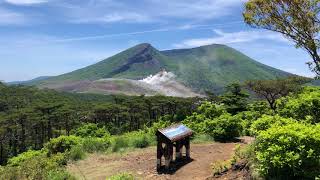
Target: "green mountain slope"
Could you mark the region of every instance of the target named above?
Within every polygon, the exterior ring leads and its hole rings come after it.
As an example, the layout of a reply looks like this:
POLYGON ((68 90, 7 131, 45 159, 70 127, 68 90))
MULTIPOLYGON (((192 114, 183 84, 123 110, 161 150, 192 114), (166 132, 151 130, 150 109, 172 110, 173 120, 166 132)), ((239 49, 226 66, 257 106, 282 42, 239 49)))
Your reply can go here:
POLYGON ((89 80, 96 80, 104 78, 117 78, 140 79, 152 74, 156 73, 160 71, 162 67, 165 67, 165 62, 169 60, 166 56, 163 55, 157 50, 150 45, 145 43, 146 44, 141 44, 131 48, 113 56, 95 64, 75 71, 48 79, 43 83, 61 82, 66 81, 89 80))
POLYGON ((61 87, 68 84, 80 81, 93 81, 101 79, 114 78, 138 80, 157 73, 163 69, 176 75, 176 80, 181 83, 197 92, 203 92, 206 90, 212 90, 219 92, 225 86, 233 82, 240 82, 251 79, 273 79, 278 77, 282 77, 290 75, 289 73, 264 65, 229 47, 224 45, 212 45, 189 49, 181 49, 175 50, 159 51, 149 44, 144 43, 133 47, 93 65, 69 73, 54 77, 49 78, 45 80, 34 83, 42 87, 53 87, 57 86, 61 87))
POLYGON ((161 53, 175 60, 175 64, 176 68, 173 70, 181 80, 184 83, 186 83, 193 88, 198 90, 213 89, 217 91, 220 89, 233 82, 241 82, 252 79, 273 79, 290 75, 290 73, 285 72, 260 63, 254 60, 234 49, 224 45, 211 45, 190 49, 183 49, 164 51, 161 53))

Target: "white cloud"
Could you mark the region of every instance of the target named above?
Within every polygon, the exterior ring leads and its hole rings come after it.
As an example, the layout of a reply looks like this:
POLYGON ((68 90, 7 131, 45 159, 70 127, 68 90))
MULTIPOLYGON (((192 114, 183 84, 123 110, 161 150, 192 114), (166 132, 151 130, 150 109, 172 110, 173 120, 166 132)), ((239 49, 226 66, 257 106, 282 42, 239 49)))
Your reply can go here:
POLYGON ((242 31, 230 33, 227 33, 216 29, 212 31, 214 31, 216 35, 215 37, 206 38, 190 39, 184 40, 183 42, 176 44, 172 45, 177 48, 191 47, 195 47, 212 44, 230 44, 239 43, 250 42, 260 40, 269 40, 283 42, 288 42, 288 40, 284 38, 284 37, 277 33, 270 32, 264 31, 242 31))
POLYGON ((164 22, 169 22, 175 19, 201 21, 218 18, 229 15, 233 15, 236 11, 241 17, 241 5, 244 0, 196 0, 198 1, 190 0, 155 0, 127 1, 125 4, 123 1, 107 0, 94 0, 90 1, 84 1, 80 2, 76 1, 68 1, 58 4, 59 8, 62 8, 64 15, 68 18, 70 22, 83 23, 104 23, 123 22, 128 23, 132 22, 136 23, 164 22))
POLYGON ((200 0, 196 1, 192 0, 169 0, 165 3, 164 0, 148 0, 149 4, 151 9, 150 13, 156 12, 155 14, 162 16, 173 17, 177 18, 190 19, 209 19, 216 18, 231 14, 235 8, 239 8, 243 2, 238 0, 200 0))
POLYGON ((23 24, 27 22, 27 18, 23 14, 16 12, 5 9, 1 9, 0 7, 0 25, 16 25, 23 24))
POLYGON ((3 0, 6 2, 10 4, 19 5, 30 5, 44 3, 49 1, 47 0, 3 0))
POLYGON ((117 13, 106 14, 100 17, 101 16, 95 17, 91 17, 79 19, 74 21, 74 22, 81 23, 107 23, 124 22, 132 23, 141 22, 149 22, 151 21, 150 17, 141 14, 133 13, 129 13, 125 12, 121 13, 117 12, 117 13))

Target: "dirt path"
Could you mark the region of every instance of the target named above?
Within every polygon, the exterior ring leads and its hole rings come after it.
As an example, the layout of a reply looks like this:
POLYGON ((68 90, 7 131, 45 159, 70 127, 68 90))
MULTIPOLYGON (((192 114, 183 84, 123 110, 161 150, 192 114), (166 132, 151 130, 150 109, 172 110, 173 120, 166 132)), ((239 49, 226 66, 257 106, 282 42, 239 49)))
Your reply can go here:
POLYGON ((68 165, 68 171, 79 179, 94 180, 104 180, 108 177, 121 172, 129 172, 142 179, 153 179, 151 180, 160 179, 169 179, 176 180, 174 179, 191 180, 202 180, 211 176, 212 171, 210 166, 212 162, 223 160, 229 160, 232 156, 236 143, 213 143, 209 144, 191 144, 191 156, 193 161, 185 165, 172 174, 162 174, 158 175, 155 168, 156 158, 156 152, 155 147, 145 148, 147 149, 136 150, 133 152, 122 154, 102 155, 94 154, 90 155, 84 160, 73 163, 68 165))

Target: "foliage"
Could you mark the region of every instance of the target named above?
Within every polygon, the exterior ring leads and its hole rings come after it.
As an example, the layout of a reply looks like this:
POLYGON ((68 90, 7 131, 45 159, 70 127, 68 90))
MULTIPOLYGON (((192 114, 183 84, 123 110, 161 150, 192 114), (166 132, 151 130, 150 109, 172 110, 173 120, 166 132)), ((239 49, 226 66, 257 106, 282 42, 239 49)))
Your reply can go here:
POLYGON ((47 177, 48 180, 76 180, 76 178, 72 176, 66 171, 62 169, 55 169, 57 170, 52 170, 48 172, 47 177))
POLYGON ((17 166, 23 162, 38 156, 44 155, 44 152, 42 151, 28 150, 30 151, 27 151, 18 155, 18 156, 11 158, 8 160, 8 165, 11 166, 17 166))
POLYGON ((222 96, 221 97, 221 101, 225 106, 227 111, 233 115, 238 113, 239 112, 246 110, 247 102, 249 95, 242 89, 241 85, 237 83, 234 83, 226 87, 226 93, 222 96))
POLYGON ((103 128, 99 128, 97 124, 89 123, 81 126, 72 132, 75 136, 84 137, 97 137, 101 138, 109 133, 103 128))
POLYGON ((262 101, 256 101, 247 105, 247 110, 239 113, 235 115, 235 119, 236 118, 240 120, 243 128, 243 131, 240 133, 243 135, 251 135, 250 132, 250 128, 253 122, 255 121, 264 115, 271 115, 275 113, 269 108, 269 107, 266 102, 262 101))
POLYGON ((211 164, 212 171, 214 176, 219 175, 220 175, 225 172, 228 171, 228 170, 231 166, 230 161, 217 161, 211 164))
POLYGON ((38 179, 48 179, 57 178, 57 176, 62 176, 62 175, 68 179, 74 179, 69 175, 66 172, 60 168, 62 167, 61 160, 62 156, 58 155, 57 156, 49 157, 49 158, 44 155, 41 156, 36 156, 32 158, 25 161, 20 162, 17 166, 6 166, 2 171, 0 175, 0 179, 6 179, 10 180, 21 179, 31 179, 29 180, 38 179))
POLYGON ((247 81, 246 84, 247 88, 255 93, 260 97, 265 99, 268 102, 271 109, 276 110, 277 104, 276 105, 276 100, 282 97, 289 95, 289 93, 295 93, 299 92, 302 88, 303 87, 301 86, 311 80, 310 79, 299 77, 297 77, 293 76, 288 78, 272 80, 255 80, 247 81))
POLYGON ((196 144, 200 143, 198 144, 202 143, 211 142, 215 139, 212 138, 212 136, 205 134, 196 134, 192 139, 192 143, 196 144))
POLYGON ((319 21, 319 0, 295 0, 291 1, 277 0, 250 0, 246 3, 244 15, 243 13, 245 22, 254 27, 258 27, 273 31, 278 32, 282 34, 295 43, 296 47, 301 48, 305 50, 309 53, 313 60, 313 61, 307 63, 312 71, 316 73, 319 77, 320 73, 320 58, 318 53, 319 47, 319 30, 320 26, 319 21))
POLYGON ((67 155, 68 159, 75 161, 79 160, 84 159, 85 155, 85 150, 81 148, 83 147, 79 145, 75 145, 77 146, 73 146, 70 150, 66 152, 66 157, 67 155))
POLYGON ((155 139, 154 134, 150 134, 143 131, 135 131, 137 132, 133 132, 127 133, 123 135, 114 137, 111 144, 112 144, 112 151, 115 152, 122 151, 127 148, 143 148, 147 147, 152 144, 155 145, 155 139))
POLYGON ((34 87, 18 86, 4 86, 0 88, 0 147, 1 151, 0 156, 0 164, 5 165, 8 159, 26 151, 30 149, 39 150, 51 139, 63 135, 68 135, 72 134, 82 137, 102 137, 102 135, 110 136, 106 132, 113 134, 121 134, 142 129, 151 126, 154 122, 158 122, 162 116, 169 115, 163 120, 170 121, 176 121, 181 120, 192 113, 197 106, 195 103, 199 99, 195 98, 184 98, 157 96, 152 97, 118 96, 110 96, 86 94, 77 94, 57 92, 52 90, 43 89, 41 90, 34 87))
POLYGON ((278 115, 271 116, 269 115, 263 115, 262 117, 252 123, 250 130, 250 134, 255 136, 259 134, 262 131, 264 131, 274 126, 278 127, 293 123, 297 122, 294 119, 290 118, 285 118, 278 115))
POLYGON ((266 177, 270 178, 301 179, 314 179, 315 177, 320 175, 320 130, 314 126, 297 123, 294 123, 283 126, 274 126, 265 131, 262 131, 257 138, 255 149, 259 172, 266 177))
POLYGON ((46 143, 45 147, 48 151, 49 156, 50 155, 52 154, 63 153, 67 151, 71 150, 71 148, 77 145, 80 145, 81 143, 81 138, 74 136, 60 136, 60 137, 52 139, 47 143, 46 143))
POLYGON ((108 150, 108 149, 111 145, 111 137, 107 137, 102 138, 85 138, 83 139, 81 147, 83 151, 90 153, 95 152, 104 152, 108 150))
POLYGON ((227 113, 223 106, 218 105, 210 102, 204 102, 197 108, 196 112, 186 118, 183 122, 186 125, 194 131, 201 134, 205 133, 205 131, 204 122, 208 120, 216 118, 226 113, 227 113))
POLYGON ((135 180, 134 176, 132 174, 128 173, 121 173, 116 175, 109 177, 111 178, 107 178, 107 180, 135 180))
POLYGON ((204 121, 204 131, 207 135, 208 134, 218 141, 224 141, 231 140, 234 138, 239 136, 242 129, 241 122, 236 118, 228 114, 226 114, 212 120, 208 120, 204 121))
POLYGON ((303 92, 297 95, 293 96, 288 96, 283 98, 279 100, 279 109, 278 107, 279 114, 285 117, 291 117, 300 120, 308 120, 312 123, 320 123, 320 89, 318 88, 312 87, 308 87, 303 90, 303 92))
POLYGON ((231 140, 231 139, 240 135, 241 128, 241 121, 235 117, 232 116, 225 111, 223 107, 218 105, 207 102, 205 102, 197 109, 197 113, 194 113, 182 122, 197 133, 202 134, 208 134, 216 140, 221 141, 231 140))

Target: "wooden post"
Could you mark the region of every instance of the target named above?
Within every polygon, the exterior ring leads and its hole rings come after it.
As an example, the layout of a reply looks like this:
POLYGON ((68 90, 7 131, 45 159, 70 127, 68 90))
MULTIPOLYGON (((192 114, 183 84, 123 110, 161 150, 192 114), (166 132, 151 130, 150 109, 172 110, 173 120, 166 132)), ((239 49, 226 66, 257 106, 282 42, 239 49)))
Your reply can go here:
POLYGON ((170 166, 171 161, 172 163, 173 157, 173 144, 171 143, 167 143, 166 146, 165 161, 165 169, 168 170, 169 170, 170 166))
POLYGON ((181 148, 181 143, 182 145, 181 141, 177 141, 176 144, 176 161, 179 161, 181 159, 182 155, 181 148))
POLYGON ((186 143, 185 141, 186 145, 185 143, 186 151, 186 158, 189 159, 190 159, 190 139, 188 136, 186 139, 186 143))
POLYGON ((161 168, 161 160, 163 153, 162 143, 158 138, 157 149, 157 170, 158 172, 161 168))

